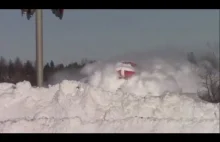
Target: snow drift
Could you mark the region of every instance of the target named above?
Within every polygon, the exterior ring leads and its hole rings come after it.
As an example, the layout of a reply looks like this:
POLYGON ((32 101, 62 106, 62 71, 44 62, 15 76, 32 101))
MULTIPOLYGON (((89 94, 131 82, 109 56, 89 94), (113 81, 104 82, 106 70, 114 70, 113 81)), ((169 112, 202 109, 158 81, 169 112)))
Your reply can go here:
POLYGON ((172 94, 168 93, 162 96, 140 96, 130 93, 124 93, 119 90, 115 92, 106 91, 100 88, 91 86, 81 82, 64 80, 62 83, 44 88, 32 88, 29 82, 20 82, 15 85, 6 83, 0 83, 0 132, 37 132, 44 133, 51 132, 55 133, 62 132, 115 132, 119 133, 126 132, 148 132, 152 133, 163 132, 173 132, 177 133, 188 132, 219 132, 219 111, 218 104, 214 104, 198 101, 186 95, 172 94))
POLYGON ((52 132, 56 133, 61 132, 108 132, 112 133, 133 132, 146 132, 153 133, 164 132, 185 133, 183 132, 219 133, 219 104, 214 104, 205 102, 199 99, 196 93, 201 87, 201 80, 197 73, 198 68, 193 66, 188 61, 185 53, 165 49, 165 51, 156 52, 157 55, 151 52, 144 53, 108 60, 87 65, 80 72, 76 71, 72 76, 70 72, 66 73, 64 72, 56 74, 50 83, 56 85, 50 85, 46 88, 32 88, 29 82, 21 82, 16 84, 0 83, 0 132, 52 132), (131 61, 137 64, 136 74, 130 79, 126 81, 118 78, 115 70, 117 62, 122 61, 131 61), (76 81, 67 81, 72 79, 76 81))

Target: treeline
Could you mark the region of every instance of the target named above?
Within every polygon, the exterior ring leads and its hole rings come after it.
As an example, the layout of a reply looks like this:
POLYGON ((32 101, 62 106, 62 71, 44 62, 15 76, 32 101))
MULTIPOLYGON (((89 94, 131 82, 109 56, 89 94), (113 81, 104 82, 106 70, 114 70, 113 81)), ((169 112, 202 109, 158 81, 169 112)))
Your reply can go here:
MULTIPOLYGON (((21 61, 20 58, 17 57, 15 60, 11 60, 7 61, 4 57, 1 57, 0 60, 0 83, 5 82, 10 83, 14 83, 14 84, 18 82, 23 81, 25 80, 30 82, 32 86, 36 86, 36 68, 35 63, 32 62, 28 60, 24 62, 21 61)), ((52 61, 49 62, 44 65, 44 70, 43 68, 44 76, 44 82, 48 82, 47 81, 50 77, 52 75, 56 72, 64 70, 75 69, 80 69, 89 63, 93 62, 95 61, 83 59, 81 62, 82 63, 76 63, 78 62, 71 63, 65 66, 62 64, 56 64, 52 61)))

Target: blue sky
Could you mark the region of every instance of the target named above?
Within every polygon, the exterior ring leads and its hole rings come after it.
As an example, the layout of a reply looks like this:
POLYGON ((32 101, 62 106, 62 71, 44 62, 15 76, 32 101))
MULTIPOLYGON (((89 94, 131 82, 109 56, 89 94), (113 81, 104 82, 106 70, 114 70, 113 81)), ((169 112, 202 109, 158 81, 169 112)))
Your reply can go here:
MULTIPOLYGON (((53 60, 57 63, 69 63, 73 61, 79 61, 83 58, 96 59, 103 59, 110 58, 113 56, 132 52, 145 51, 151 48, 161 48, 167 45, 177 45, 177 48, 189 46, 194 46, 199 49, 200 45, 204 45, 208 42, 212 43, 219 41, 219 10, 135 10, 71 10, 69 9, 64 11, 64 15, 63 20, 60 20, 52 14, 51 10, 44 10, 44 61, 48 61, 53 60)), ((35 60, 35 17, 32 17, 29 22, 25 17, 21 17, 21 13, 20 10, 0 10, 1 23, 0 26, 0 56, 13 59, 18 56, 23 60, 35 60)))

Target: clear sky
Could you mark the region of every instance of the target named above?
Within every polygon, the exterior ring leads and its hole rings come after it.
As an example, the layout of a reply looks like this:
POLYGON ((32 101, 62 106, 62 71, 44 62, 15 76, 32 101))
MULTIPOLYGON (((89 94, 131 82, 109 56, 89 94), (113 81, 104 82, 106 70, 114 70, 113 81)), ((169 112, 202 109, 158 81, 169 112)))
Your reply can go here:
MULTIPOLYGON (((219 41, 219 10, 135 10, 71 10, 69 9, 64 11, 63 20, 60 20, 52 14, 51 10, 44 10, 44 60, 47 61, 53 60, 57 63, 62 63, 66 64, 75 61, 79 61, 83 58, 96 59, 103 59, 120 54, 125 54, 129 52, 146 50, 150 48, 160 48, 166 45, 190 46, 193 45, 205 45, 207 41, 211 43, 219 41)), ((24 60, 28 59, 33 61, 35 58, 35 17, 32 17, 29 22, 25 17, 21 17, 21 10, 0 10, 1 23, 0 26, 0 56, 13 59, 17 56, 24 60)))

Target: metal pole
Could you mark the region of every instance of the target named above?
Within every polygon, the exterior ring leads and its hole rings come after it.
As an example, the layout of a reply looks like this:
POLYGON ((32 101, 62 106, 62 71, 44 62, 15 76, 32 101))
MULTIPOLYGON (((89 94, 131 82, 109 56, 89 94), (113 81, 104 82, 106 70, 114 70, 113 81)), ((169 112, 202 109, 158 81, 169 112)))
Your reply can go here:
POLYGON ((37 9, 36 12, 36 16, 35 14, 36 20, 35 18, 36 26, 36 63, 37 77, 36 75, 37 79, 37 85, 38 87, 42 87, 43 85, 43 13, 42 9, 37 9))

